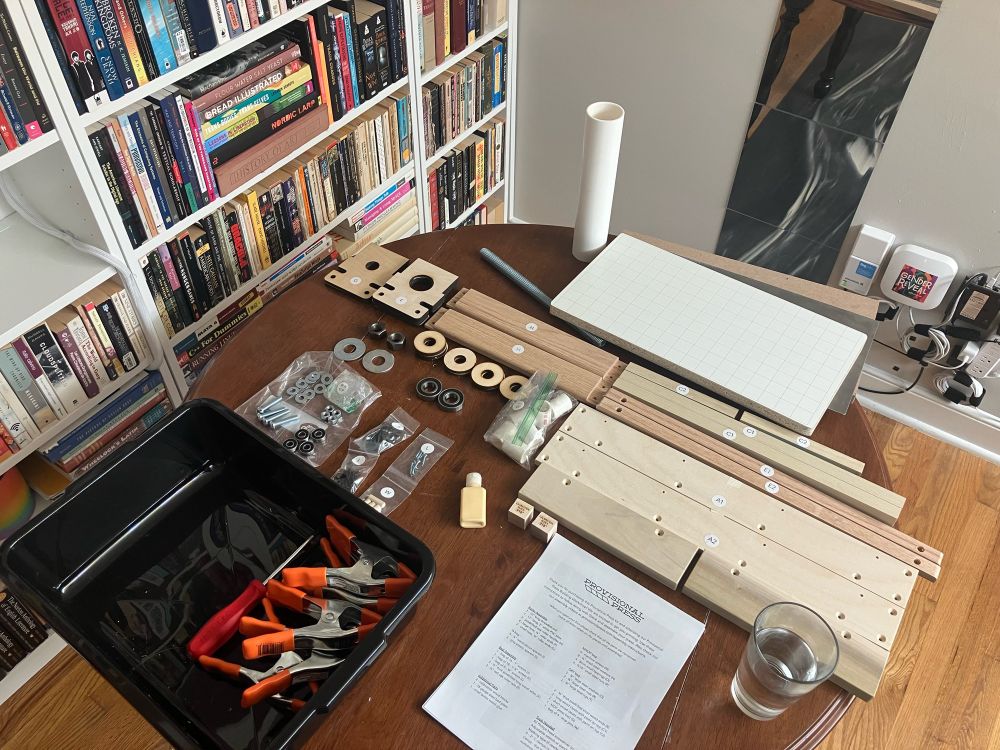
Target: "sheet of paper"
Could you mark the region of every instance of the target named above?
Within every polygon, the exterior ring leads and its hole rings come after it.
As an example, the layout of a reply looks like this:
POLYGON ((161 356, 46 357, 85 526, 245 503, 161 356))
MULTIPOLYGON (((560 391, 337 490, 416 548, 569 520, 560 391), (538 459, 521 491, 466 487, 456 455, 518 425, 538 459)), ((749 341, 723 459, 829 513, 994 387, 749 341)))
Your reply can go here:
POLYGON ((583 750, 587 748, 633 748, 703 632, 705 626, 562 537, 557 536, 452 671, 424 704, 424 709, 474 750, 521 748, 529 750, 583 750))

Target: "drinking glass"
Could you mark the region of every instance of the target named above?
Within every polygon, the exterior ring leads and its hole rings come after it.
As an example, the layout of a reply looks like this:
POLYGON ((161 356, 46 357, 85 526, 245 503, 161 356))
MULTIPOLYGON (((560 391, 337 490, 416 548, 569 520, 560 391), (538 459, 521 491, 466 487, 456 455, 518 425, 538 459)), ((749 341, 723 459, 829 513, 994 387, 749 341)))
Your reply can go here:
POLYGON ((817 613, 805 606, 790 602, 779 602, 768 606, 758 614, 745 650, 731 685, 731 694, 737 706, 749 717, 758 720, 770 720, 780 715, 787 707, 828 678, 836 667, 839 656, 839 647, 836 636, 829 626, 817 613))

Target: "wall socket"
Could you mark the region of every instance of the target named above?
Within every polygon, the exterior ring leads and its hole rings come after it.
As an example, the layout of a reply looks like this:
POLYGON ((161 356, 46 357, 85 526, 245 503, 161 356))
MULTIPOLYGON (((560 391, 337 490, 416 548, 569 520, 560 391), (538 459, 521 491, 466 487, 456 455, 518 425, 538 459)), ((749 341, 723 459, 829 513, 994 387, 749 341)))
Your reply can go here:
POLYGON ((983 343, 977 355, 967 367, 968 374, 978 379, 996 377, 1000 377, 1000 341, 992 341, 983 343))

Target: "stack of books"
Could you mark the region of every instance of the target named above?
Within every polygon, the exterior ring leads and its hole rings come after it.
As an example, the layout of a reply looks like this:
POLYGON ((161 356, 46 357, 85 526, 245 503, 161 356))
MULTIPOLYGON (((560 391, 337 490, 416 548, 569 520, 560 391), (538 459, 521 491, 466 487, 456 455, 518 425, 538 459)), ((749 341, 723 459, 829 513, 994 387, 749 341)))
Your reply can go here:
MULTIPOLYGON (((473 206, 504 179, 504 134, 506 123, 499 121, 489 123, 459 144, 447 154, 430 165, 428 172, 428 190, 431 214, 431 227, 435 230, 449 227, 468 209, 473 206)), ((471 223, 487 223, 474 212, 471 223)))
POLYGON ((478 39, 507 21, 507 0, 418 0, 416 7, 420 13, 420 23, 417 30, 422 70, 426 71, 443 62, 450 55, 459 53, 478 39))
POLYGON ((48 632, 42 620, 32 612, 10 591, 2 590, 0 594, 0 678, 3 677, 48 637, 48 632))
POLYGON ((9 453, 17 453, 45 431, 95 398, 116 379, 140 366, 151 354, 129 295, 116 282, 110 281, 99 286, 86 296, 0 349, 0 461, 9 453))
POLYGON ((139 436, 172 411, 172 407, 161 376, 158 372, 151 372, 123 392, 110 399, 95 413, 49 448, 41 453, 42 457, 70 479, 77 479, 128 441, 139 436))
POLYGON ((0 155, 10 152, 53 129, 53 123, 38 90, 35 78, 27 62, 24 48, 14 28, 6 3, 0 5, 0 155))
POLYGON ((482 50, 469 54, 463 61, 436 77, 422 88, 426 154, 431 155, 488 115, 506 100, 507 37, 500 36, 483 46, 482 50))

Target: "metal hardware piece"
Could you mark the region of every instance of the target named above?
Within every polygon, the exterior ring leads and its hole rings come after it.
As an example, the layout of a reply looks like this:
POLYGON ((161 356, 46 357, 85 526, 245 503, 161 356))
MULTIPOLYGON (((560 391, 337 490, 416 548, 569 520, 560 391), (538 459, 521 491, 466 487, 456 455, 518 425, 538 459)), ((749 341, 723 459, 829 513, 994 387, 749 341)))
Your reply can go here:
POLYGON ((298 445, 297 441, 293 438, 288 438, 282 442, 282 446, 286 449, 290 451, 294 451, 298 445))
POLYGON ((369 324, 367 331, 373 338, 380 339, 386 336, 387 330, 385 324, 380 321, 376 321, 369 324))
POLYGON ((443 387, 441 381, 433 377, 425 377, 417 382, 416 387, 416 393, 418 397, 424 400, 431 401, 435 400, 442 391, 443 387))
POLYGON ((464 395, 459 389, 453 388, 449 388, 442 391, 437 397, 437 404, 443 410, 451 412, 456 412, 461 411, 464 405, 464 395))
POLYGON ((313 443, 309 441, 302 441, 298 443, 297 452, 303 455, 308 455, 314 453, 315 447, 313 443))
POLYGON ((366 370, 375 374, 380 374, 390 371, 394 365, 395 359, 393 354, 386 350, 380 349, 376 349, 365 354, 362 361, 363 366, 366 370), (377 360, 381 360, 380 364, 377 360))
POLYGON ((366 346, 360 338, 348 337, 337 342, 333 349, 333 354, 339 359, 343 361, 353 361, 359 359, 364 356, 366 350, 366 346))
POLYGON ((388 334, 387 341, 392 350, 398 350, 404 347, 406 343, 406 339, 405 335, 399 332, 393 332, 388 334))

